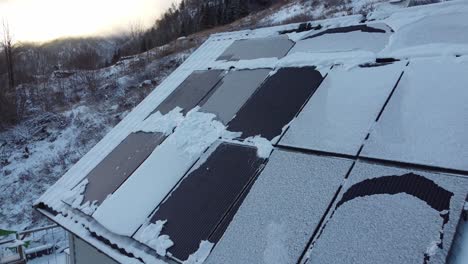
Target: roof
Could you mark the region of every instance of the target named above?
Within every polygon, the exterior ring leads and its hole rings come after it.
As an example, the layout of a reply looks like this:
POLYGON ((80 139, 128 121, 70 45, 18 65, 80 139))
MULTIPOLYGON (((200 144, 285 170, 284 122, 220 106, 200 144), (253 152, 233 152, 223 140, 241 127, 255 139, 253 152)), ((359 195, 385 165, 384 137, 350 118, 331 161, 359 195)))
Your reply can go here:
POLYGON ((120 263, 163 263, 173 261, 191 263, 282 263, 401 263, 401 257, 408 263, 442 263, 449 254, 468 193, 467 137, 468 59, 468 2, 451 1, 445 3, 404 9, 397 12, 377 12, 366 18, 359 15, 312 22, 308 25, 295 24, 213 35, 121 122, 38 200, 35 205, 39 211, 120 263))

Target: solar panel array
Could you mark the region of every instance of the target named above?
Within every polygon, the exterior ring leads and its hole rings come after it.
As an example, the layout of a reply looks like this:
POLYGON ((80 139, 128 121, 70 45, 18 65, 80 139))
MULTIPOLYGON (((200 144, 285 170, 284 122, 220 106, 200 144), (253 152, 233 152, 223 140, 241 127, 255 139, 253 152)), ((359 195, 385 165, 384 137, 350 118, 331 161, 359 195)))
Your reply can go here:
MULTIPOLYGON (((132 133, 87 175, 88 182, 82 203, 95 202, 98 206, 92 217, 108 230, 120 236, 134 238, 141 235, 143 225, 168 220, 160 233, 170 237, 174 245, 168 249, 168 257, 176 261, 184 261, 196 252, 202 240, 214 243, 206 263, 445 263, 453 241, 467 195, 468 185, 468 110, 466 102, 468 98, 468 62, 455 56, 393 60, 388 58, 361 65, 293 65, 268 67, 260 62, 245 69, 214 69, 208 64, 205 70, 194 71, 160 104, 155 106, 150 115, 165 115, 178 109, 188 120, 190 111, 213 115, 231 132, 238 132, 235 138, 220 138, 202 150, 186 154, 178 152, 180 145, 195 144, 196 139, 182 133, 183 122, 168 133, 132 133), (260 156, 261 147, 252 143, 252 137, 262 137, 273 144, 272 154, 260 156), (176 169, 167 169, 167 164, 177 164, 176 169)), ((272 37, 236 40, 213 62, 258 60, 264 58, 282 58, 294 54, 343 52, 356 49, 375 52, 383 51, 394 32, 384 23, 370 23, 343 27, 317 28, 304 32, 299 40, 291 41, 286 34, 272 37)))

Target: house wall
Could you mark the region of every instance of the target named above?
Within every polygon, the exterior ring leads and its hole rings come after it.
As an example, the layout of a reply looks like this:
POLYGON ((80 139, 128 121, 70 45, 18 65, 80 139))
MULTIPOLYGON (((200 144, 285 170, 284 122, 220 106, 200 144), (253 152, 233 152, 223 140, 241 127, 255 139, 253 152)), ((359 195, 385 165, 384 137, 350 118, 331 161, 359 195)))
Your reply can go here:
POLYGON ((95 264, 93 263, 100 264, 119 264, 115 261, 102 253, 82 240, 70 233, 69 236, 70 242, 69 240, 70 250, 70 264, 95 264))

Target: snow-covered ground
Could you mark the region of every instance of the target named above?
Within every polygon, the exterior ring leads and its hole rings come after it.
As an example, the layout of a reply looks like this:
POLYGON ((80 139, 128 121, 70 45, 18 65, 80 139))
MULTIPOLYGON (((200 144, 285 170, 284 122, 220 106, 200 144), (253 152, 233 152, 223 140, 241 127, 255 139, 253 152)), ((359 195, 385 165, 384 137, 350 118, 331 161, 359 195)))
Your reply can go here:
POLYGON ((348 0, 339 1, 317 0, 315 1, 293 1, 286 5, 282 6, 274 12, 260 20, 260 24, 271 25, 276 25, 291 22, 298 22, 305 19, 310 20, 314 20, 326 18, 337 17, 345 15, 358 14, 366 14, 375 10, 385 10, 402 7, 401 5, 389 4, 390 0, 348 0))
POLYGON ((143 54, 133 59, 123 61, 111 67, 91 72, 79 71, 65 78, 60 78, 53 75, 47 80, 47 86, 37 85, 21 86, 30 97, 26 107, 32 117, 12 128, 0 133, 0 215, 0 229, 19 230, 46 225, 47 220, 32 209, 33 201, 55 182, 133 108, 188 56, 192 49, 161 58, 152 58, 150 54, 143 54), (52 98, 57 90, 64 89, 64 105, 52 105, 50 111, 44 111, 38 100, 34 100, 37 90, 52 98), (86 75, 91 76, 97 87, 96 91, 87 90, 89 83, 81 81, 86 75), (79 100, 73 102, 73 96, 79 96, 79 100))

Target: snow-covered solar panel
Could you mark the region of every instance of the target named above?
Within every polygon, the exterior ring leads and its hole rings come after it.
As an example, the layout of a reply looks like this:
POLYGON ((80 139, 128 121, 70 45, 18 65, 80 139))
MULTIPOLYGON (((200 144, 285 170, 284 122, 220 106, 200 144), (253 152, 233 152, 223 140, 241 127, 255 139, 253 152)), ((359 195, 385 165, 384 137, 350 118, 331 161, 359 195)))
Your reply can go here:
POLYGON ((204 112, 208 112, 216 114, 218 119, 225 124, 232 120, 238 111, 259 87, 269 74, 270 70, 266 69, 258 69, 254 70, 249 70, 231 71, 224 77, 214 90, 213 94, 207 97, 206 101, 201 103, 201 107, 200 111, 204 112))
POLYGON ((282 134, 282 130, 295 116, 308 99, 315 91, 320 84, 323 78, 320 72, 313 67, 304 67, 302 68, 281 68, 274 74, 269 77, 238 113, 234 119, 227 125, 229 130, 235 132, 242 132, 242 138, 246 138, 259 135, 270 140, 282 134))
POLYGON ((290 146, 300 148, 344 154, 356 155, 369 131, 401 74, 406 62, 396 62, 396 63, 374 67, 356 67, 352 69, 336 66, 332 69, 296 119, 292 123, 290 127, 281 141, 280 145, 290 146))
POLYGON ((467 87, 468 79, 468 62, 454 57, 441 57, 428 59, 415 59, 411 61, 375 128, 371 133, 369 139, 365 144, 362 155, 375 158, 447 168, 461 170, 468 170, 468 164, 467 160, 468 154, 468 91, 467 87))
POLYGON ((228 212, 243 190, 256 174, 265 159, 257 157, 257 149, 253 147, 227 143, 222 143, 213 150, 206 159, 202 159, 195 165, 195 169, 191 171, 171 194, 166 201, 161 204, 152 217, 151 222, 155 223, 159 220, 167 221, 161 234, 167 234, 175 244, 168 251, 177 259, 184 260, 198 249, 201 240, 207 240, 211 242, 217 242, 211 240, 211 235, 228 212))
POLYGON ((468 20, 465 13, 441 14, 422 18, 412 23, 405 25, 398 29, 392 37, 392 40, 383 52, 387 56, 413 56, 418 54, 423 55, 428 55, 441 50, 448 54, 457 54, 457 50, 462 51, 467 51, 466 45, 468 45, 468 20))
POLYGON ((332 211, 312 245, 307 263, 373 263, 377 264, 406 263, 444 263, 451 245, 458 222, 462 211, 468 185, 468 179, 461 176, 431 173, 407 169, 358 162, 351 173, 332 208, 332 211))
POLYGON ((88 183, 85 188, 83 203, 90 202, 94 202, 101 203, 108 195, 113 193, 120 185, 124 183, 127 179, 148 157, 154 150, 166 137, 161 133, 147 133, 140 132, 136 133, 132 133, 126 138, 102 161, 89 173, 87 177, 88 183))
POLYGON ((294 45, 294 42, 290 40, 287 36, 283 35, 282 36, 278 36, 262 38, 248 39, 237 40, 232 43, 217 60, 226 60, 230 61, 247 60, 257 59, 264 58, 274 58, 272 57, 280 58, 284 57, 288 52, 294 45))
POLYGON ((279 150, 273 153, 265 168, 259 176, 224 235, 215 247, 207 262, 209 264, 222 263, 226 264, 245 263, 267 264, 274 263, 297 263, 313 232, 345 177, 352 164, 352 160, 316 156, 279 150))
POLYGON ((164 115, 173 110, 174 108, 179 107, 182 109, 184 114, 188 112, 196 106, 215 86, 223 77, 224 71, 220 70, 209 70, 205 71, 195 71, 173 92, 151 113, 159 112, 164 115))
POLYGON ((374 24, 362 25, 358 25, 345 27, 325 29, 320 32, 313 31, 307 35, 301 40, 296 43, 289 53, 306 52, 316 53, 321 52, 335 52, 344 51, 363 50, 375 52, 378 52, 385 48, 393 31, 386 24, 380 23, 372 23, 374 24))
POLYGON ((158 146, 146 160, 132 175, 126 182, 111 195, 104 200, 94 213, 93 217, 106 228, 116 234, 130 236, 141 226, 151 213, 163 200, 184 175, 199 158, 204 151, 221 136, 225 129, 220 122, 213 121, 214 115, 205 113, 195 112, 190 114, 162 144, 158 146))

